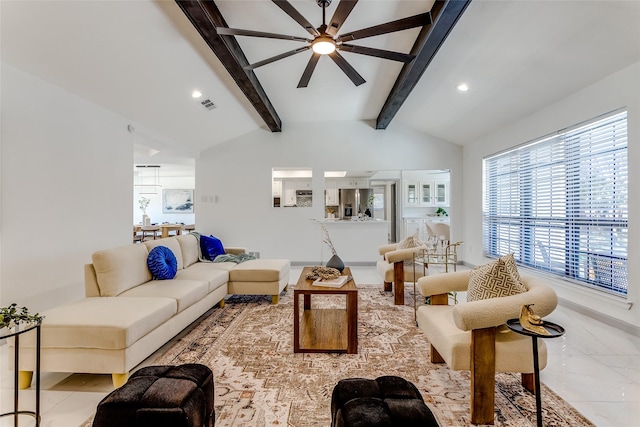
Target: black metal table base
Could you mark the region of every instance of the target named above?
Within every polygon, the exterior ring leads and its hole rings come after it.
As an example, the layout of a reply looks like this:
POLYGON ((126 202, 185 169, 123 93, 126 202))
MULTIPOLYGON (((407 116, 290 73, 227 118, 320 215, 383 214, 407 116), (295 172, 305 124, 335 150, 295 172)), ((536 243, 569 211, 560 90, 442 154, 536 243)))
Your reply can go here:
POLYGON ((0 417, 10 416, 14 416, 14 427, 18 427, 18 420, 20 415, 27 415, 35 417, 35 426, 39 427, 41 422, 40 409, 40 359, 41 337, 41 324, 39 323, 22 330, 1 336, 0 339, 14 337, 15 341, 14 352, 14 407, 12 412, 0 414, 0 417), (31 411, 19 410, 19 357, 20 345, 19 341, 20 335, 36 328, 36 365, 35 369, 36 383, 36 389, 35 410, 31 411))

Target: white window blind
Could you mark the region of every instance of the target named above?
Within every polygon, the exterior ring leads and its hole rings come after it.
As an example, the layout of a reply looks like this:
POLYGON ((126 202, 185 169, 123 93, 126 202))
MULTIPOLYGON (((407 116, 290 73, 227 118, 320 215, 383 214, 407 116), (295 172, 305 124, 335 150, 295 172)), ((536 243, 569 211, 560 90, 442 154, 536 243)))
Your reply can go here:
POLYGON ((551 136, 484 159, 483 168, 483 248, 486 256, 495 257, 513 253, 518 263, 571 279, 582 285, 592 287, 622 296, 627 294, 628 186, 627 143, 627 115, 625 111, 602 117, 551 136))

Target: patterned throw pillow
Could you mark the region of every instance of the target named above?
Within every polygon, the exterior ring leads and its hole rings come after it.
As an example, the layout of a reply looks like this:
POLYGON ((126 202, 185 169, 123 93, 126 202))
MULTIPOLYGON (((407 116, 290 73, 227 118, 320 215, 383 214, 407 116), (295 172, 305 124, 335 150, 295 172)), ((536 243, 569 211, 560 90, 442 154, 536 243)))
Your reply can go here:
POLYGON ((494 262, 477 268, 471 271, 467 295, 467 301, 473 301, 508 296, 526 292, 526 289, 514 275, 512 270, 502 258, 494 262))
POLYGON ((500 258, 504 262, 505 266, 510 273, 514 276, 519 283, 522 283, 521 277, 517 269, 517 267, 513 253, 507 255, 500 258))
POLYGON ((417 234, 414 234, 400 241, 397 246, 397 249, 403 249, 412 248, 416 247, 423 246, 423 244, 418 238, 417 234))

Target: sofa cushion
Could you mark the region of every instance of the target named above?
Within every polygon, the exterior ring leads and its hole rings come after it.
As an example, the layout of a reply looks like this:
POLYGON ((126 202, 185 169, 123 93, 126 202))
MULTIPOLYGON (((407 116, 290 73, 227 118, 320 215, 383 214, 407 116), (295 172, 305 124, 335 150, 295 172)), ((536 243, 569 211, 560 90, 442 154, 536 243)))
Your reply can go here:
POLYGON ((177 270, 177 261, 175 256, 170 249, 164 246, 156 246, 148 253, 147 264, 149 269, 155 279, 160 280, 165 280, 172 279, 175 277, 177 270))
POLYGON ((469 278, 469 283, 467 295, 467 301, 474 301, 513 295, 526 292, 526 288, 520 282, 512 273, 512 269, 508 268, 504 260, 501 258, 493 262, 485 265, 471 271, 469 278))
MULTIPOLYGON (((434 346, 445 361, 448 367, 453 370, 470 370, 471 366, 470 350, 471 332, 461 330, 456 326, 453 313, 455 306, 445 305, 424 305, 417 308, 417 322, 420 329, 424 332, 428 342, 434 346)), ((532 343, 530 337, 510 331, 506 326, 497 327, 495 339, 495 364, 497 372, 533 372, 533 360, 532 343)), ((540 370, 547 366, 547 349, 544 340, 537 340, 538 346, 540 370)))
POLYGON ((177 262, 177 270, 184 268, 184 264, 182 256, 182 252, 181 247, 176 237, 175 236, 166 238, 146 241, 144 244, 150 252, 154 247, 160 246, 164 246, 168 248, 172 251, 176 258, 177 262))
POLYGON ((204 281, 186 280, 174 280, 152 281, 135 287, 121 294, 119 297, 136 298, 161 297, 174 299, 177 303, 177 311, 181 312, 190 306, 204 298, 209 291, 209 287, 208 283, 204 281))
POLYGON ((236 267, 229 271, 229 280, 241 282, 277 282, 286 275, 288 275, 290 268, 290 261, 283 259, 256 259, 240 263, 236 267))
POLYGON ((199 261, 199 250, 198 241, 197 237, 193 234, 190 233, 177 236, 176 238, 181 248, 182 257, 183 261, 183 268, 185 269, 199 261))
POLYGON ((225 252, 224 248, 221 241, 217 238, 213 236, 200 235, 200 244, 203 258, 213 261, 216 256, 224 254, 225 252))
POLYGON ((42 312, 46 319, 42 325, 42 348, 90 348, 119 350, 129 347, 150 332, 167 321, 176 313, 177 305, 175 299, 165 298, 151 298, 96 297, 87 298, 42 312))
POLYGON ((146 264, 148 253, 147 245, 130 244, 125 246, 95 252, 92 256, 92 260, 101 297, 111 297, 116 296, 128 289, 149 281, 153 278, 146 264))
POLYGON ((204 281, 208 283, 210 292, 228 283, 229 279, 229 274, 227 270, 216 268, 214 263, 200 262, 192 265, 188 268, 178 271, 175 278, 177 280, 193 280, 204 281))

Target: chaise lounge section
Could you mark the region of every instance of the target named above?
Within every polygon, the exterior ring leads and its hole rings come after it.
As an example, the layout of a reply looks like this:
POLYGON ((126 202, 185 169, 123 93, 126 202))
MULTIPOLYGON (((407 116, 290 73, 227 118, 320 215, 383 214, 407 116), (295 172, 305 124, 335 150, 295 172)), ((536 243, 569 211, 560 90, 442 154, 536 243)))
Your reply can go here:
MULTIPOLYGON (((92 263, 85 266, 85 298, 44 312, 45 319, 42 324, 41 371, 111 374, 115 388, 125 383, 131 370, 181 331, 199 318, 217 304, 223 307, 226 294, 271 295, 273 304, 278 304, 278 296, 288 285, 290 262, 284 259, 264 259, 250 260, 237 264, 233 262, 203 262, 200 258, 199 241, 196 235, 189 234, 99 251, 92 255, 92 263), (177 261, 177 271, 174 278, 169 280, 155 280, 147 265, 150 251, 157 246, 163 246, 170 249, 177 261)), ((27 334, 20 342, 20 388, 26 388, 30 385, 35 363, 35 334, 27 334)), ((241 248, 226 248, 226 253, 239 254, 245 251, 241 248)))

